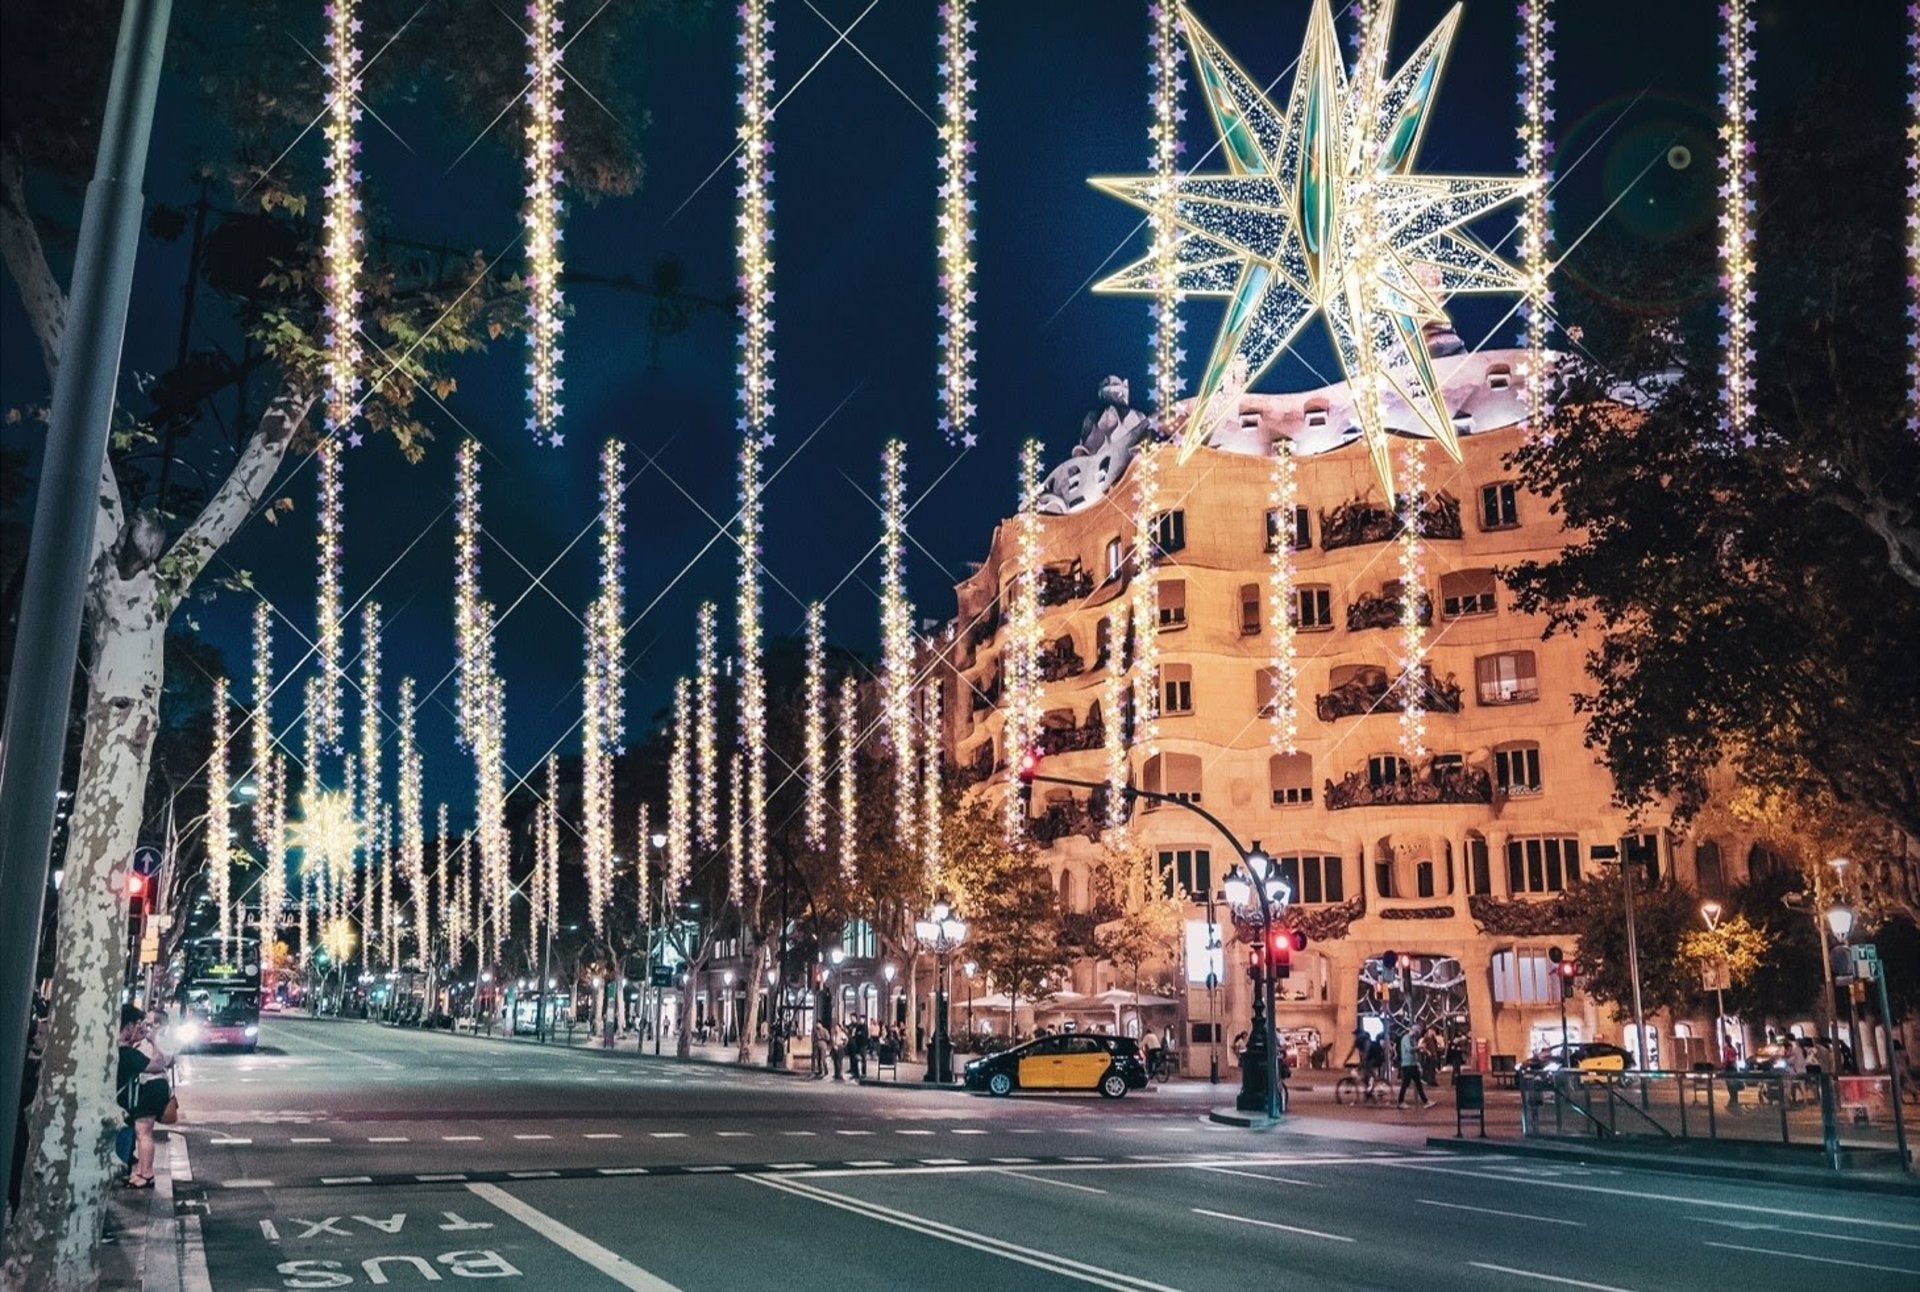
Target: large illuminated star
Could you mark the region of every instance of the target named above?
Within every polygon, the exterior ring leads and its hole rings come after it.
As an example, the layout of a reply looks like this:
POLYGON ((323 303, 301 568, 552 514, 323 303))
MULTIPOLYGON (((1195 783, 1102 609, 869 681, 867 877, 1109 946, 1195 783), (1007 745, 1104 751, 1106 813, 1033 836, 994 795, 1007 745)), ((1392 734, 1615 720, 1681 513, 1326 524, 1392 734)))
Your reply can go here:
MULTIPOLYGON (((1467 224, 1527 191, 1531 180, 1506 176, 1418 175, 1410 173, 1461 10, 1454 8, 1396 73, 1364 51, 1351 76, 1340 54, 1327 0, 1315 0, 1286 111, 1282 113, 1189 12, 1181 17, 1228 165, 1227 173, 1179 176, 1165 192, 1157 175, 1095 178, 1093 185, 1151 213, 1174 240, 1095 286, 1100 292, 1225 297, 1230 301, 1196 395, 1178 453, 1183 462, 1208 438, 1212 420, 1204 415, 1237 359, 1249 384, 1273 364, 1317 312, 1324 317, 1355 399, 1363 436, 1389 498, 1393 492, 1382 396, 1395 392, 1456 461, 1461 453, 1422 327, 1447 321, 1443 303, 1452 294, 1524 291, 1524 277, 1466 231, 1467 224)), ((1363 45, 1383 40, 1391 27, 1393 0, 1380 0, 1363 45)))

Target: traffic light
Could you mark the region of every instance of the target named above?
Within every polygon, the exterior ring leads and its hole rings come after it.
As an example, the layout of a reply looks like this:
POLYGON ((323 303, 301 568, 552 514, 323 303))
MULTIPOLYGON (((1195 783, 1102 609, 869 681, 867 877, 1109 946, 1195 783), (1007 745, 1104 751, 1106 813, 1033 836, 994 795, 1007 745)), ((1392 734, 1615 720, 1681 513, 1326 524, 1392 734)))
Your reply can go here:
POLYGON ((124 891, 129 900, 130 908, 136 913, 143 913, 146 897, 147 881, 146 877, 136 872, 131 872, 126 877, 124 883, 124 891))
POLYGON ((1031 814, 1032 782, 1040 769, 1043 755, 1036 749, 1029 748, 1023 751, 1016 766, 1016 774, 1021 784, 1021 797, 1024 809, 1031 814))
POLYGON ((1304 950, 1307 944, 1306 935, 1300 931, 1277 927, 1269 930, 1267 937, 1270 959, 1276 979, 1284 979, 1290 976, 1292 954, 1304 950))
POLYGON ((1579 971, 1578 963, 1568 960, 1563 960, 1557 965, 1556 970, 1559 982, 1561 999, 1566 1000, 1572 997, 1576 988, 1579 971))

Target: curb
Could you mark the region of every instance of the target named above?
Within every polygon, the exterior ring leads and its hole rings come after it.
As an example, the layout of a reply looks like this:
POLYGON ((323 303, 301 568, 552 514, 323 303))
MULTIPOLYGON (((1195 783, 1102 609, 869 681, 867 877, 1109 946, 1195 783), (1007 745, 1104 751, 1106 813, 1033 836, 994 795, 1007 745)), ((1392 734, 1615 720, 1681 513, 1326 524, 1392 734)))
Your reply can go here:
POLYGON ((1284 1115, 1277 1119, 1270 1119, 1263 1114, 1241 1112, 1234 1107, 1210 1109, 1207 1114, 1208 1120, 1217 1124, 1240 1127, 1257 1132, 1270 1132, 1279 1128, 1285 1121, 1284 1115))
POLYGON ((1852 1176, 1787 1167, 1665 1158, 1656 1155, 1584 1149, 1565 1149, 1498 1139, 1459 1139, 1443 1136, 1429 1136, 1427 1147, 1451 1150, 1466 1155, 1491 1154, 1622 1167, 1658 1173, 1785 1185, 1835 1192, 1869 1193, 1920 1198, 1920 1181, 1872 1176, 1852 1176))
MULTIPOLYGON (((477 1035, 471 1032, 449 1031, 441 1029, 419 1029, 433 1035, 526 1048, 537 1052, 574 1053, 602 1058, 641 1059, 699 1065, 732 1071, 798 1078, 810 1075, 790 1068, 770 1068, 763 1063, 741 1064, 737 1062, 690 1055, 685 1057, 670 1053, 655 1055, 649 1052, 636 1053, 630 1049, 618 1048, 608 1050, 596 1045, 542 1045, 536 1042, 503 1036, 477 1035)), ((373 1025, 397 1030, 404 1030, 390 1024, 377 1023, 373 1025)))

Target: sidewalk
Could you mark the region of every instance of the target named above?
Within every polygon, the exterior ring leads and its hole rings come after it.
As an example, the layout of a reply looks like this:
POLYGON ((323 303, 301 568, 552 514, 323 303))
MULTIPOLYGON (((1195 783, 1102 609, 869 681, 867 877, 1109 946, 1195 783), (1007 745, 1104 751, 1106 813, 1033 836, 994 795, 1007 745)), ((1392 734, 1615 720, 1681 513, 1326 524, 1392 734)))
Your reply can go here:
POLYGON ((1513 1138, 1457 1139, 1450 1136, 1434 1136, 1426 1140, 1426 1146, 1453 1150, 1466 1154, 1495 1154, 1580 1164, 1625 1167, 1654 1172, 1796 1186, 1822 1190, 1898 1195, 1920 1200, 1920 1179, 1892 1170, 1849 1170, 1837 1172, 1826 1168, 1665 1153, 1653 1148, 1618 1148, 1591 1143, 1570 1144, 1513 1138))
POLYGON ((176 1185, 191 1185, 192 1177, 186 1135, 163 1127, 156 1132, 155 1187, 150 1190, 133 1190, 112 1184, 106 1200, 106 1217, 101 1243, 99 1288, 106 1292, 211 1292, 200 1235, 200 1217, 193 1209, 198 1203, 176 1204, 176 1185))

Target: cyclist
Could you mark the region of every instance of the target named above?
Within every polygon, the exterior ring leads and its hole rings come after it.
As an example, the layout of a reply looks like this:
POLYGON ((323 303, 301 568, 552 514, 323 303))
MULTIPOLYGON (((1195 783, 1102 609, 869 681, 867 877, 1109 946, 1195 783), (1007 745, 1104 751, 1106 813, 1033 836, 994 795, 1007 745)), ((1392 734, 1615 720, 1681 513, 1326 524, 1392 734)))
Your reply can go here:
POLYGON ((1386 1048, 1381 1038, 1377 1036, 1369 1036, 1363 1063, 1362 1080, 1364 1096, 1370 1103, 1376 1096, 1376 1092, 1387 1084, 1388 1074, 1388 1058, 1386 1048))

